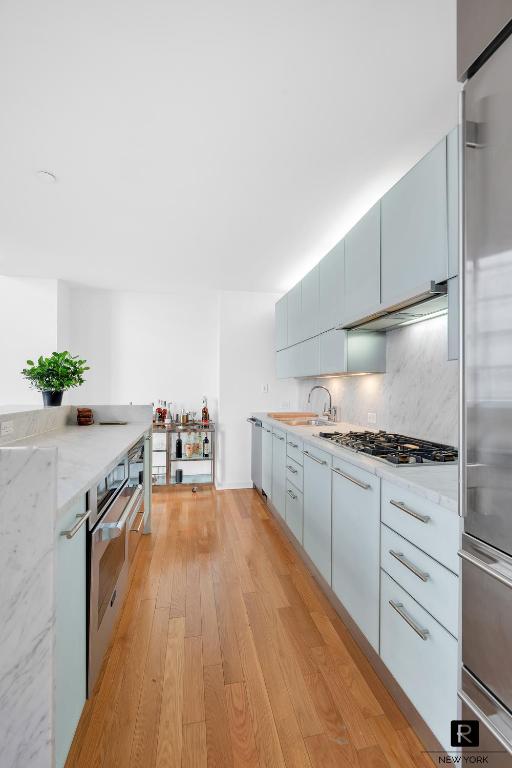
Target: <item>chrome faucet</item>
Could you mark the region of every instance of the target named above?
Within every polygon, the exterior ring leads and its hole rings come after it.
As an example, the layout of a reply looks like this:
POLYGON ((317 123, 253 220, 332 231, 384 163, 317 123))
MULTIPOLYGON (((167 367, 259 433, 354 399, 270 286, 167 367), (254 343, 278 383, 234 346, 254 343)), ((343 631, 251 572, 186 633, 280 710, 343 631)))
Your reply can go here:
POLYGON ((312 387, 309 393, 307 401, 309 405, 311 401, 311 395, 314 391, 318 389, 322 389, 326 391, 329 396, 329 407, 327 408, 324 407, 323 415, 327 417, 329 421, 335 422, 337 418, 337 408, 332 406, 332 399, 330 391, 324 386, 320 385, 316 385, 312 387))

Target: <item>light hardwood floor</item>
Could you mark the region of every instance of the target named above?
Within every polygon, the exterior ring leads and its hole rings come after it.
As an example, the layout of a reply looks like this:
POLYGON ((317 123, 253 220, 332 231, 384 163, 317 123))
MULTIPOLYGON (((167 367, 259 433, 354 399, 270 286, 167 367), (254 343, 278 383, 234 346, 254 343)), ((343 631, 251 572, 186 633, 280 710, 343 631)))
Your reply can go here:
POLYGON ((67 762, 67 768, 147 768, 154 766, 169 768, 338 768, 342 766, 365 768, 433 768, 417 737, 262 502, 253 490, 189 492, 163 489, 154 494, 153 533, 143 538, 137 553, 131 586, 110 652, 92 698, 87 702, 67 762))

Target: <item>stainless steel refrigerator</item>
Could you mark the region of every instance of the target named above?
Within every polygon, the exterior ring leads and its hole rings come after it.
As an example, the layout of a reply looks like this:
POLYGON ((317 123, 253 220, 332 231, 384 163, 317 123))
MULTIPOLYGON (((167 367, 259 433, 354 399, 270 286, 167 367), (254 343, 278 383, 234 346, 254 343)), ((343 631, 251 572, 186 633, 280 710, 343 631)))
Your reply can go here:
POLYGON ((494 768, 512 766, 512 34, 512 0, 458 0, 458 57, 459 79, 464 82, 461 106, 461 272, 462 331, 461 346, 461 414, 460 507, 464 529, 461 552, 462 627, 462 668, 459 696, 462 703, 462 719, 479 722, 479 734, 473 747, 467 746, 474 737, 470 724, 461 745, 471 751, 489 755, 486 764, 494 768))

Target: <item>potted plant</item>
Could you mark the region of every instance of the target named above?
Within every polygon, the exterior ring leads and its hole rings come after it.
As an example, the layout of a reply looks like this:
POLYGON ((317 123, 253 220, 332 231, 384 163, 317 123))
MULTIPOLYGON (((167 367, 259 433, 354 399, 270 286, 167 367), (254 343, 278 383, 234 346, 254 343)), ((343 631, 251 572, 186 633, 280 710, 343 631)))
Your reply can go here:
POLYGON ((36 363, 31 360, 27 360, 27 367, 22 370, 22 374, 30 383, 32 387, 42 392, 44 406, 60 406, 62 402, 63 392, 71 388, 76 387, 84 383, 83 373, 90 369, 86 364, 86 360, 79 359, 78 356, 73 356, 67 351, 62 352, 53 352, 51 356, 47 357, 40 356, 36 363))

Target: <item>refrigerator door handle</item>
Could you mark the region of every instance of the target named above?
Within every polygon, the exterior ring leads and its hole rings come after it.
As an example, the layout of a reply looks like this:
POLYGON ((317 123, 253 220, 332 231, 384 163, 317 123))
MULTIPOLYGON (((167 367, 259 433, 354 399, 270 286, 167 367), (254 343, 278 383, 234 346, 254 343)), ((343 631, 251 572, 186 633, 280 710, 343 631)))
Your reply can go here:
MULTIPOLYGON (((486 563, 478 557, 464 550, 459 550, 458 554, 461 559, 473 565, 508 588, 512 589, 512 570, 508 564, 503 561, 493 558, 493 564, 486 563), (502 566, 502 570, 498 570, 494 564, 502 566), (503 570, 510 571, 510 576, 503 572, 503 570)), ((485 556, 492 557, 482 550, 478 549, 478 551, 485 556)))
POLYGON ((477 719, 481 721, 485 725, 496 740, 508 753, 512 754, 512 744, 494 725, 491 720, 463 691, 459 690, 458 695, 459 699, 467 706, 477 719))
POLYGON ((465 171, 466 119, 465 92, 461 91, 459 97, 459 121, 458 152, 458 194, 459 198, 458 219, 458 264, 459 334, 459 449, 458 475, 459 493, 458 511, 460 517, 465 517, 467 513, 466 502, 466 414, 465 349, 465 257, 466 239, 465 216, 465 171))

